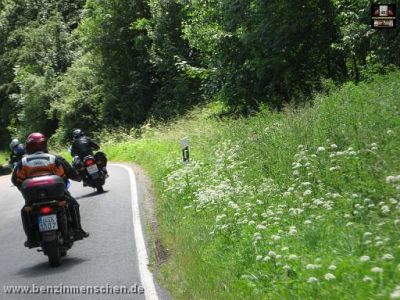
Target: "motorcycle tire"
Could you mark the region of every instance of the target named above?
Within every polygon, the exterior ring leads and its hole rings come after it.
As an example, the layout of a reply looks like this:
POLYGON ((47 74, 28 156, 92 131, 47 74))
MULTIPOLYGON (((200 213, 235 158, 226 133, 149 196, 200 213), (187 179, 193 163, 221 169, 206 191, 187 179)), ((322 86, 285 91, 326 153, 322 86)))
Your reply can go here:
POLYGON ((43 243, 43 247, 44 253, 48 256, 48 260, 51 267, 56 267, 60 266, 61 262, 61 255, 60 246, 57 239, 53 241, 43 243))
POLYGON ((103 186, 99 184, 99 185, 96 186, 96 189, 98 193, 103 193, 104 191, 103 186))

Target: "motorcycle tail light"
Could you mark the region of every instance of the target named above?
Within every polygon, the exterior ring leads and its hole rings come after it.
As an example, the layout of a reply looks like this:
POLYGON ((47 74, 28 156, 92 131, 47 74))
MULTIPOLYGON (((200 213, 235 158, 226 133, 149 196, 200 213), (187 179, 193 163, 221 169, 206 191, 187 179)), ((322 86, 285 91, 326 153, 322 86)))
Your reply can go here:
POLYGON ((47 215, 52 213, 53 211, 54 210, 50 207, 43 207, 41 208, 40 209, 40 213, 43 215, 47 215))
POLYGON ((91 166, 91 165, 95 164, 95 163, 94 159, 89 159, 85 161, 85 165, 87 166, 91 166))

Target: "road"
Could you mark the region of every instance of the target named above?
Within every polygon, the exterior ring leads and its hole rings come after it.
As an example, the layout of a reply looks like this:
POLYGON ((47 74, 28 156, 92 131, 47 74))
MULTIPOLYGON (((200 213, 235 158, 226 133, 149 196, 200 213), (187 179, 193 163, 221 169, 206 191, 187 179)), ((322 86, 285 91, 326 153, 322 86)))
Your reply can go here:
MULTIPOLYGON (((25 239, 20 218, 20 210, 23 204, 23 200, 18 190, 11 185, 9 176, 0 177, 0 299, 126 299, 168 299, 167 294, 153 282, 151 274, 146 270, 150 277, 143 281, 143 267, 140 271, 140 263, 146 267, 145 262, 138 260, 137 249, 142 252, 138 238, 138 232, 134 227, 136 214, 132 207, 132 178, 126 168, 117 165, 109 166, 109 177, 105 186, 105 194, 95 194, 92 189, 87 187, 83 188, 81 183, 73 183, 70 190, 81 206, 82 224, 85 230, 90 231, 90 237, 82 241, 77 241, 57 269, 49 267, 47 257, 33 249, 28 249, 22 246, 25 239), (125 295, 118 294, 94 295, 81 294, 77 295, 7 295, 4 290, 4 286, 76 286, 108 289, 109 293, 112 286, 130 286, 144 287, 149 279, 156 288, 148 294, 145 289, 144 295, 137 294, 125 295)), ((139 204, 141 200, 140 186, 138 190, 139 204)))

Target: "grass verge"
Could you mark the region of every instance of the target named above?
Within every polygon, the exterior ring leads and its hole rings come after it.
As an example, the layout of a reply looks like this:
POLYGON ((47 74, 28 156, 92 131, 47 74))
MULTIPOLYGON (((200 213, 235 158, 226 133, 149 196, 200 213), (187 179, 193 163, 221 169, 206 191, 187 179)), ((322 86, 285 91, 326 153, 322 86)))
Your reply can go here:
POLYGON ((170 249, 171 259, 162 268, 163 280, 176 299, 290 298, 297 299, 353 299, 400 298, 400 250, 399 228, 400 224, 400 110, 398 102, 400 95, 400 72, 395 72, 356 86, 350 83, 328 96, 317 96, 313 107, 297 111, 289 110, 284 113, 262 112, 251 118, 221 120, 214 118, 214 108, 210 107, 171 124, 147 129, 143 138, 107 144, 105 150, 111 160, 137 162, 146 169, 154 181, 158 196, 156 208, 162 242, 170 249), (180 139, 189 136, 191 147, 191 164, 183 168, 180 158, 180 139))

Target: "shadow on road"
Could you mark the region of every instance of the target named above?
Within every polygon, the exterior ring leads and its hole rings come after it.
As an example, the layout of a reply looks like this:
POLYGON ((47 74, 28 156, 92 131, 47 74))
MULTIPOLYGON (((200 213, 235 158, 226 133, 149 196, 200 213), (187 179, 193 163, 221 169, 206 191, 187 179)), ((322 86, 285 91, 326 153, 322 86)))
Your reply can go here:
POLYGON ((100 196, 105 194, 109 192, 107 191, 102 192, 104 193, 99 193, 96 191, 92 192, 92 193, 81 196, 76 197, 74 198, 78 200, 80 199, 89 198, 97 196, 100 196))
POLYGON ((4 175, 8 175, 12 173, 12 169, 8 167, 4 166, 0 166, 0 176, 4 175))
POLYGON ((43 261, 43 263, 37 264, 30 267, 22 268, 15 274, 26 278, 35 277, 46 276, 54 274, 62 273, 67 271, 76 265, 89 261, 88 259, 75 258, 71 258, 67 256, 67 257, 63 258, 60 266, 56 268, 52 268, 46 260, 43 261))

